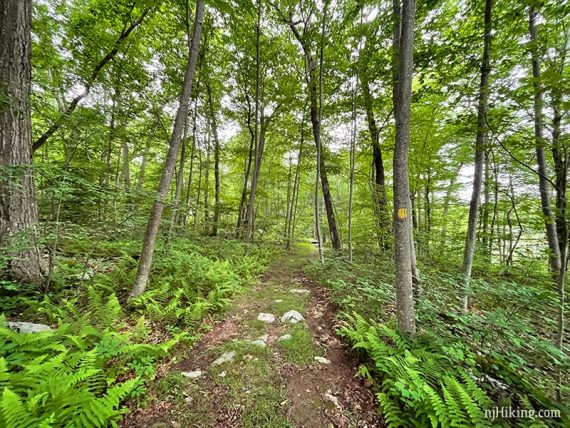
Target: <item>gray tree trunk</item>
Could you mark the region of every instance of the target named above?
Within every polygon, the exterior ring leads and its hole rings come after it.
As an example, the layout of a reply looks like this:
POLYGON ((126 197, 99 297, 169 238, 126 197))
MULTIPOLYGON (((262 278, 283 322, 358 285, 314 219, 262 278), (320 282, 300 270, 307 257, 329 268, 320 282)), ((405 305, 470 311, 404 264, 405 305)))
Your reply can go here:
POLYGON ((180 100, 171 138, 165 166, 161 178, 157 193, 157 197, 150 214, 145 235, 135 283, 129 297, 135 297, 141 295, 145 290, 151 268, 156 239, 164 207, 164 202, 166 198, 175 166, 184 126, 188 115, 190 94, 199 52, 199 46, 203 23, 204 9, 204 0, 197 0, 193 36, 180 100))
POLYGON ((34 190, 32 158, 30 95, 31 69, 31 19, 32 11, 31 0, 0 0, 0 183, 0 259, 6 257, 8 262, 7 273, 17 281, 39 285, 43 285, 46 267, 36 241, 37 205, 34 190))
POLYGON ((353 261, 352 223, 353 205, 353 195, 355 171, 356 139, 357 128, 356 125, 357 114, 356 107, 356 94, 357 88, 355 86, 352 102, 352 114, 351 121, 352 129, 350 142, 350 146, 349 187, 348 217, 348 239, 349 261, 353 261))
MULTIPOLYGON (((318 159, 318 164, 317 168, 319 172, 324 201, 333 249, 340 252, 342 249, 342 243, 336 223, 336 218, 328 181, 328 179, 324 157, 322 155, 321 130, 321 118, 320 112, 322 105, 318 104, 320 99, 322 104, 322 89, 319 94, 319 87, 322 83, 322 58, 325 37, 324 32, 326 25, 326 11, 329 2, 325 2, 325 12, 323 20, 323 31, 321 34, 321 44, 320 61, 321 65, 319 73, 320 79, 317 75, 317 64, 311 52, 311 48, 304 31, 302 35, 290 15, 287 22, 295 37, 301 46, 305 55, 307 66, 307 81, 310 98, 310 111, 313 135, 317 151, 318 159)), ((310 24, 311 23, 305 22, 305 31, 310 24)))
POLYGON ((221 204, 220 199, 220 170, 219 166, 220 158, 220 144, 218 136, 216 114, 214 110, 210 83, 207 81, 207 91, 211 120, 211 125, 214 142, 214 175, 215 181, 214 204, 214 213, 212 231, 212 236, 217 236, 218 233, 221 204))
POLYGON ((492 14, 493 0, 485 0, 484 25, 484 43, 481 68, 481 76, 479 90, 477 132, 475 146, 475 166, 472 195, 471 197, 467 231, 465 242, 462 271, 463 277, 463 282, 461 296, 461 306, 466 312, 469 304, 469 285, 471 276, 475 246, 483 172, 485 148, 485 143, 488 131, 487 118, 489 91, 489 77, 491 69, 490 60, 491 60, 492 14))
POLYGON ((359 74, 363 97, 364 106, 371 140, 374 170, 373 196, 377 218, 377 224, 379 236, 379 244, 382 249, 386 249, 390 247, 390 241, 388 236, 391 231, 390 218, 385 181, 385 174, 383 162, 382 150, 380 144, 380 131, 376 122, 373 107, 373 98, 369 87, 369 83, 366 54, 368 51, 366 45, 363 51, 365 55, 362 61, 359 74))
MULTIPOLYGON (((258 0, 257 20, 256 31, 256 76, 255 99, 254 135, 254 171, 253 171, 249 198, 245 213, 245 225, 246 227, 245 240, 249 242, 253 241, 254 202, 255 203, 256 188, 257 184, 263 149, 259 134, 260 120, 260 83, 261 79, 260 72, 260 45, 262 6, 262 0, 258 0)), ((261 116, 264 114, 261 111, 261 116)))
POLYGON ((395 20, 401 23, 395 25, 394 37, 396 50, 394 63, 398 68, 394 72, 395 76, 394 87, 394 105, 396 124, 396 132, 393 165, 394 218, 396 295, 397 317, 399 330, 413 335, 416 330, 414 309, 411 243, 412 236, 412 229, 410 225, 410 202, 408 160, 410 133, 410 120, 413 65, 413 50, 415 11, 415 0, 404 0, 401 12, 401 19, 399 19, 399 0, 394 0, 395 20))
POLYGON ((550 193, 547 168, 546 163, 545 148, 546 140, 544 136, 543 90, 543 86, 540 81, 541 75, 540 68, 539 55, 537 47, 537 33, 536 20, 538 15, 533 6, 529 10, 529 31, 531 42, 531 54, 534 97, 534 126, 537 166, 539 177, 539 188, 542 210, 545 222, 545 226, 549 250, 549 262, 551 271, 553 275, 558 275, 561 268, 561 259, 555 220, 551 207, 550 198, 550 193))

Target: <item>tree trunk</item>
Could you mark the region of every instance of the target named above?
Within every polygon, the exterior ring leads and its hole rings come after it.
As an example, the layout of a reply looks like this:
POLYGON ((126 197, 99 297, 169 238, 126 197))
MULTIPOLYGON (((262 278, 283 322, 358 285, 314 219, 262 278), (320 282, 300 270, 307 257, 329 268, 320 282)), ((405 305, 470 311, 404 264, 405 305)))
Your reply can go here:
POLYGON ((296 168, 291 202, 291 206, 288 223, 286 249, 290 248, 291 244, 294 240, 295 223, 298 199, 300 182, 300 172, 303 152, 305 137, 305 123, 307 102, 305 102, 302 113, 300 135, 300 142, 296 168))
POLYGON ((181 143, 180 156, 178 171, 177 170, 175 189, 174 195, 172 203, 169 223, 168 228, 168 236, 170 237, 174 229, 174 225, 176 224, 177 220, 180 198, 183 186, 184 168, 186 154, 187 132, 187 122, 188 118, 186 117, 185 119, 183 135, 181 143))
POLYGON ((158 194, 150 215, 145 235, 135 283, 129 297, 136 297, 143 293, 147 284, 152 262, 156 239, 165 201, 175 166, 184 126, 188 114, 191 89, 198 56, 204 11, 204 0, 197 0, 193 36, 181 95, 178 109, 170 141, 168 154, 158 189, 158 194))
POLYGON ((393 89, 396 126, 396 132, 393 165, 394 220, 396 295, 397 317, 399 330, 413 335, 416 330, 413 293, 412 260, 412 251, 411 240, 413 239, 409 213, 410 204, 408 161, 410 130, 411 94, 412 90, 414 23, 415 19, 415 0, 404 0, 400 16, 400 7, 399 0, 394 0, 394 17, 395 21, 394 42, 395 47, 394 56, 394 66, 398 66, 394 73, 394 85, 393 89))
POLYGON ((215 177, 214 214, 212 230, 212 236, 217 236, 218 232, 220 213, 220 170, 219 165, 220 159, 220 145, 218 136, 216 115, 214 110, 210 84, 208 81, 206 85, 211 119, 211 126, 214 143, 214 175, 215 177))
MULTIPOLYGON (((362 90, 364 106, 371 140, 374 170, 373 195, 377 220, 377 224, 379 235, 380 247, 384 249, 389 248, 390 219, 385 182, 385 173, 383 163, 382 151, 379 138, 379 131, 374 114, 373 105, 373 98, 370 92, 366 58, 363 59, 360 74, 360 79, 362 90)), ((368 52, 365 46, 364 52, 368 52)))
POLYGON ((493 0, 485 0, 484 25, 484 43, 481 70, 481 76, 479 90, 477 132, 475 146, 475 166, 472 195, 471 197, 467 231, 465 242, 462 271, 464 277, 461 295, 462 309, 467 311, 469 303, 469 286, 473 264, 479 207, 483 174, 483 170, 485 147, 485 143, 488 131, 487 118, 489 91, 489 77, 491 69, 490 63, 491 57, 492 19, 492 14, 493 0))
MULTIPOLYGON (((261 157, 262 149, 259 133, 260 121, 260 83, 261 79, 260 72, 260 46, 262 7, 262 0, 258 0, 256 35, 256 75, 255 98, 254 136, 254 142, 255 158, 249 198, 245 214, 245 225, 246 227, 245 240, 249 242, 253 241, 253 224, 255 195, 256 189, 253 187, 257 185, 259 170, 261 163, 261 157)), ((264 112, 261 112, 262 117, 264 112)))
POLYGON ((258 138, 259 140, 255 154, 255 159, 250 188, 250 193, 248 203, 246 210, 246 233, 245 237, 246 241, 251 242, 253 241, 254 227, 254 222, 255 202, 259 177, 260 173, 264 149, 265 143, 265 135, 267 124, 266 120, 263 115, 263 107, 261 113, 261 127, 258 138))
POLYGON ((567 208, 566 196, 568 168, 568 156, 567 149, 561 139, 561 123, 562 117, 561 94, 558 86, 552 89, 552 106, 554 114, 552 125, 552 150, 556 180, 556 227, 558 238, 558 242, 561 255, 566 247, 568 238, 568 229, 566 216, 567 208))
POLYGON ((206 147, 206 158, 205 162, 204 183, 204 233, 209 234, 210 220, 209 192, 210 188, 209 179, 210 174, 211 152, 211 129, 210 120, 211 119, 207 118, 207 130, 205 143, 206 147))
POLYGON ((349 261, 353 261, 352 225, 353 203, 353 193, 355 170, 356 134, 357 130, 356 123, 357 116, 356 111, 356 102, 355 98, 356 94, 353 94, 352 105, 352 116, 351 121, 352 129, 350 143, 349 189, 348 216, 348 239, 349 261))
POLYGON ((529 31, 531 43, 531 52, 533 83, 534 97, 534 126, 536 153, 537 163, 539 178, 539 187, 542 210, 544 218, 549 251, 549 262, 551 271, 553 275, 558 275, 561 268, 561 259, 555 219, 551 209, 549 184, 548 180, 547 165, 544 147, 546 143, 544 136, 543 90, 543 87, 540 81, 541 76, 538 49, 537 48, 537 30, 536 25, 537 13, 533 6, 529 8, 529 31))
POLYGON ((129 148, 127 142, 123 140, 122 145, 122 156, 123 160, 122 167, 122 177, 125 193, 129 193, 131 189, 130 168, 130 161, 129 148))
POLYGON ((195 97, 193 116, 192 140, 192 144, 190 156, 190 163, 187 184, 185 199, 185 212, 183 218, 181 222, 184 226, 188 224, 188 216, 190 212, 190 200, 193 174, 194 170, 194 163, 196 150, 197 136, 197 119, 198 111, 197 113, 198 103, 198 92, 195 97))
MULTIPOLYGON (((252 129, 251 124, 251 107, 248 110, 248 127, 250 131, 251 135, 248 156, 245 167, 243 183, 239 207, 238 212, 238 218, 236 228, 236 238, 239 238, 242 234, 242 224, 244 219, 247 197, 247 192, 250 173, 253 159, 255 139, 255 135, 252 129)), ((246 93, 246 98, 249 100, 249 98, 246 93)), ((248 108, 249 106, 249 101, 248 102, 248 108)))
POLYGON ((198 218, 198 212, 200 204, 200 196, 202 185, 202 172, 203 168, 202 153, 199 149, 198 151, 199 169, 198 183, 196 195, 196 200, 194 212, 193 226, 194 228, 197 226, 198 218))
POLYGON ((293 172, 292 155, 293 154, 289 153, 288 160, 287 188, 286 211, 285 221, 284 228, 284 233, 285 247, 288 248, 288 242, 289 222, 291 214, 292 206, 293 206, 292 201, 293 191, 292 186, 294 186, 294 183, 292 183, 293 177, 293 172))
POLYGON ((31 75, 31 21, 32 11, 31 0, 0 0, 0 151, 0 171, 2 172, 0 182, 0 244, 1 258, 8 257, 7 273, 16 281, 38 285, 43 285, 46 270, 36 240, 36 228, 38 216, 33 180, 30 101, 31 75))
POLYGON ((449 210, 450 201, 454 190, 454 187, 461 169, 464 163, 459 163, 456 174, 450 179, 447 190, 444 200, 444 203, 442 217, 441 244, 445 245, 446 241, 449 210))
POLYGON ((484 174, 483 189, 484 199, 482 213, 482 242, 485 249, 488 247, 489 235, 490 196, 490 181, 491 179, 490 174, 489 153, 489 149, 487 148, 484 154, 484 174))
MULTIPOLYGON (((301 46, 305 55, 307 66, 307 80, 310 98, 310 113, 313 135, 317 151, 318 164, 317 168, 319 171, 321 184, 333 249, 337 251, 342 251, 342 244, 336 223, 335 213, 329 186, 324 157, 322 155, 321 133, 322 87, 319 92, 319 87, 322 86, 322 68, 324 45, 324 31, 326 27, 326 11, 328 7, 328 0, 325 4, 325 11, 321 36, 320 66, 319 77, 317 77, 317 65, 311 53, 310 46, 304 35, 301 34, 290 16, 287 22, 295 37, 301 46)), ((311 24, 305 23, 306 26, 311 24)))

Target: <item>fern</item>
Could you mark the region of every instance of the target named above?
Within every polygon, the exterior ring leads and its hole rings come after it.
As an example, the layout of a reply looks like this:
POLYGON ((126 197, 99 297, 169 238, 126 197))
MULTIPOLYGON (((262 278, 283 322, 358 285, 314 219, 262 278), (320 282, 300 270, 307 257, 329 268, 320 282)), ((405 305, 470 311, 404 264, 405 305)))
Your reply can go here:
MULTIPOLYGON (((459 350, 451 357, 431 342, 428 348, 401 335, 388 324, 379 325, 367 321, 358 314, 351 314, 339 332, 353 342, 353 347, 365 351, 373 359, 376 372, 379 377, 382 391, 378 396, 380 408, 389 427, 406 426, 457 427, 471 426, 480 427, 489 427, 490 423, 485 417, 483 409, 490 405, 491 401, 483 390, 471 379, 468 370, 456 364, 462 354, 459 350)), ((365 374, 372 375, 370 370, 358 370, 365 374)))

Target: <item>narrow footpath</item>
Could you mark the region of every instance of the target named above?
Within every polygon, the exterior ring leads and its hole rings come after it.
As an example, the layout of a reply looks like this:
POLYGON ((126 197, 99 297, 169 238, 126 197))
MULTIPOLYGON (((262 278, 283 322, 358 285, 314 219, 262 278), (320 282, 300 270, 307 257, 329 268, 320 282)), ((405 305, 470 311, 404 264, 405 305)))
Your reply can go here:
POLYGON ((283 428, 380 427, 385 426, 378 415, 373 393, 363 380, 356 376, 357 363, 347 345, 342 343, 334 331, 336 316, 333 305, 329 301, 327 291, 305 277, 302 270, 310 257, 306 254, 286 254, 272 266, 258 284, 237 297, 221 319, 195 345, 182 361, 168 367, 168 373, 163 373, 148 407, 127 416, 123 425, 130 427, 174 428, 197 427, 266 427, 283 428))

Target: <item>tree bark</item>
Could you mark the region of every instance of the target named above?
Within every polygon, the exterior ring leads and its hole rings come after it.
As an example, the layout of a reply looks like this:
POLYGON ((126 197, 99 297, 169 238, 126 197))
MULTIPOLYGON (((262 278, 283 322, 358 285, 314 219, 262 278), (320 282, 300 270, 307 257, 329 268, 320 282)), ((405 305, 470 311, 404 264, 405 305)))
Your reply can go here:
POLYGON ((463 310, 467 311, 469 303, 469 286, 473 263, 477 230, 477 225, 481 192, 486 137, 488 132, 487 117, 489 93, 489 79, 491 68, 490 62, 491 60, 492 14, 493 0, 485 0, 484 25, 484 42, 481 69, 481 76, 479 90, 477 132, 475 146, 475 167, 473 185, 468 221, 468 229, 466 234, 462 269, 463 277, 463 282, 461 296, 461 302, 463 310))
POLYGON ((36 241, 36 229, 38 214, 33 182, 30 97, 31 83, 31 25, 32 9, 31 0, 0 0, 0 164, 0 242, 1 257, 8 259, 7 273, 16 281, 38 285, 43 285, 46 267, 36 241))
POLYGON ((566 199, 568 167, 568 156, 567 149, 563 143, 561 137, 561 127, 562 113, 561 100, 562 96, 559 87, 555 87, 552 91, 552 106, 554 114, 552 124, 552 150, 556 180, 556 217, 556 227, 560 252, 562 254, 567 245, 568 235, 568 228, 566 216, 567 212, 567 203, 566 199))
POLYGON ((414 335, 416 330, 413 293, 412 260, 412 254, 411 239, 413 239, 409 213, 410 204, 408 161, 410 130, 411 94, 412 90, 414 23, 415 19, 415 0, 404 0, 400 16, 400 7, 399 0, 394 0, 394 16, 395 20, 394 43, 396 48, 394 52, 394 66, 398 66, 394 73, 394 85, 393 89, 396 126, 396 132, 393 165, 394 222, 396 285, 395 283, 398 327, 400 331, 414 335))
POLYGON ((291 208, 289 212, 288 228, 286 234, 287 239, 286 244, 286 249, 290 248, 291 244, 294 240, 294 235, 297 206, 299 192, 301 163, 302 162, 305 137, 305 123, 307 102, 304 102, 300 128, 300 141, 294 180, 291 202, 291 208))
POLYGON ((248 156, 245 167, 243 183, 239 207, 238 210, 238 216, 236 228, 236 238, 242 237, 242 224, 244 219, 247 197, 247 192, 250 173, 253 160, 255 137, 255 133, 251 124, 252 109, 249 97, 247 93, 247 88, 244 88, 244 92, 248 107, 247 120, 247 125, 251 135, 248 156))
POLYGON ((171 137, 165 166, 162 174, 155 201, 148 221, 135 283, 129 297, 135 297, 141 295, 145 290, 151 268, 156 239, 164 207, 164 203, 173 173, 181 140, 183 130, 189 108, 189 101, 199 50, 200 38, 202 30, 204 11, 204 0, 197 0, 193 36, 181 95, 178 109, 171 137))
MULTIPOLYGON (((263 148, 260 139, 259 132, 260 122, 260 80, 261 82, 260 70, 261 66, 260 61, 260 47, 262 6, 262 0, 258 0, 256 35, 256 75, 255 98, 254 136, 254 148, 255 154, 254 169, 252 177, 249 199, 246 209, 245 216, 246 229, 245 240, 249 242, 253 241, 253 230, 254 208, 256 189, 263 148)), ((261 112, 262 117, 264 112, 261 112)))
POLYGON ((269 119, 264 118, 263 113, 263 109, 262 107, 261 116, 261 120, 259 134, 258 138, 259 142, 256 150, 255 151, 255 159, 250 188, 250 193, 246 211, 246 231, 245 240, 249 242, 253 242, 254 226, 254 222, 255 202, 259 177, 261 168, 263 155, 265 144, 265 134, 269 119))
MULTIPOLYGON (((292 17, 290 15, 287 22, 295 37, 301 46, 305 55, 308 76, 307 80, 310 98, 310 113, 313 135, 318 155, 318 167, 326 212, 331 238, 332 245, 334 250, 338 251, 342 251, 342 244, 336 223, 336 219, 326 171, 326 163, 322 155, 321 132, 321 118, 319 113, 322 107, 319 103, 319 98, 322 98, 322 90, 319 95, 319 87, 323 80, 318 78, 317 73, 317 64, 311 52, 309 43, 299 31, 292 17)), ((324 40, 324 32, 321 35, 321 48, 323 48, 324 40)), ((321 52, 321 68, 318 74, 322 76, 322 49, 321 52)), ((324 26, 326 19, 323 19, 323 26, 324 26)), ((324 4, 328 7, 328 1, 324 4)), ((310 25, 305 22, 305 26, 310 25)))
POLYGON ((192 138, 192 144, 190 156, 190 163, 187 184, 185 199, 185 212, 181 223, 187 226, 188 222, 188 216, 191 210, 190 205, 190 199, 192 186, 192 182, 194 170, 194 163, 196 150, 197 136, 197 119, 198 111, 197 113, 198 103, 198 93, 196 96, 194 103, 193 119, 192 138))
MULTIPOLYGON (((380 241, 380 247, 384 249, 389 248, 390 220, 385 182, 385 174, 381 147, 379 137, 380 132, 375 117, 373 107, 373 98, 370 92, 366 56, 360 68, 360 80, 362 91, 364 105, 371 141, 374 171, 373 193, 374 203, 376 206, 377 224, 380 241)), ((363 52, 367 52, 366 46, 363 52)))
POLYGON ((220 207, 220 170, 219 166, 220 158, 220 144, 218 136, 216 115, 214 110, 210 83, 208 81, 206 84, 211 120, 211 126, 214 143, 214 169, 215 183, 214 206, 214 213, 212 231, 212 236, 217 236, 218 232, 221 205, 220 207))
POLYGON ((352 105, 352 112, 351 123, 352 127, 351 134, 349 155, 350 159, 349 171, 349 190, 348 213, 348 239, 349 261, 353 260, 352 224, 353 204, 353 194, 355 170, 356 134, 357 130, 356 123, 357 116, 355 94, 353 94, 352 105))
POLYGON ((170 237, 174 229, 174 225, 176 224, 177 220, 181 192, 183 187, 184 168, 186 155, 187 131, 187 122, 188 118, 186 117, 185 119, 183 135, 181 142, 180 157, 179 165, 176 177, 176 180, 174 196, 172 202, 170 217, 168 228, 168 236, 170 237))
POLYGON ((533 82, 534 102, 534 124, 535 146, 539 179, 539 188, 542 211, 544 218, 549 251, 549 263, 552 274, 557 276, 560 272, 561 266, 561 258, 555 219, 551 207, 549 186, 545 152, 544 122, 543 103, 543 86, 540 80, 541 76, 540 67, 539 56, 537 44, 537 33, 536 20, 538 15, 534 7, 530 7, 529 12, 529 31, 531 43, 531 55, 533 82))

